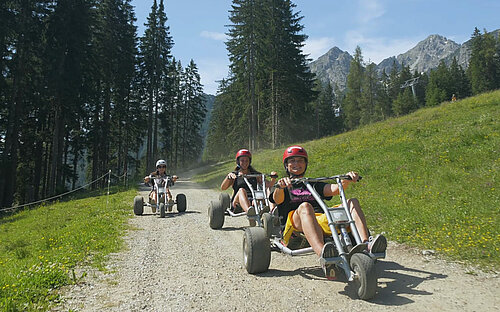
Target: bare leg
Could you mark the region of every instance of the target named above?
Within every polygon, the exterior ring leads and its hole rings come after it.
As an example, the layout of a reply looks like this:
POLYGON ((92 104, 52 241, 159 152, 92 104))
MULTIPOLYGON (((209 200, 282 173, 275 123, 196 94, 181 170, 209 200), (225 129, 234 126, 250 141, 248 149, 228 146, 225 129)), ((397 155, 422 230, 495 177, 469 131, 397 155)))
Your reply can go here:
POLYGON ((366 219, 359 202, 356 198, 354 198, 347 201, 350 208, 350 211, 352 215, 359 233, 362 242, 364 242, 368 241, 368 233, 366 219))
POLYGON ((314 210, 310 203, 302 203, 293 214, 293 222, 296 228, 304 233, 309 243, 317 255, 320 256, 324 245, 324 235, 322 229, 318 223, 316 219, 314 210))
POLYGON ((239 189, 239 190, 235 197, 233 201, 233 205, 236 206, 236 204, 239 204, 246 213, 251 205, 248 199, 247 194, 245 189, 239 189))

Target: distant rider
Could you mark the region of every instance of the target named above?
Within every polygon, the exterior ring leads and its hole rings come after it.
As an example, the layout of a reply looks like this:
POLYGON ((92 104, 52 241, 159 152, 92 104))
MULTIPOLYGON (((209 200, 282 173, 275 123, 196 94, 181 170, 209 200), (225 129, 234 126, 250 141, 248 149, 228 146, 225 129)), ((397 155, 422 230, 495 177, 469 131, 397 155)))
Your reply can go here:
MULTIPOLYGON (((156 162, 156 170, 149 175, 144 178, 144 184, 149 185, 151 181, 152 189, 149 195, 150 204, 157 204, 157 193, 155 189, 155 184, 151 180, 152 177, 164 178, 170 175, 166 174, 166 169, 167 161, 161 159, 156 162)), ((169 185, 168 184, 166 190, 167 196, 167 200, 170 201, 172 200, 172 196, 169 189, 169 185)), ((172 175, 172 185, 177 181, 178 177, 176 175, 172 175)), ((152 205, 152 212, 156 214, 156 207, 152 205)))

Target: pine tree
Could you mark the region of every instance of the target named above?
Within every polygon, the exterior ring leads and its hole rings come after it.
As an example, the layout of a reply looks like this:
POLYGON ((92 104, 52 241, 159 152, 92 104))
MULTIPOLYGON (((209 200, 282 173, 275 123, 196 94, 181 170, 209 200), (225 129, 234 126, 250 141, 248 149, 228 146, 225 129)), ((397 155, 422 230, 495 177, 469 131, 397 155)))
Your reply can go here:
POLYGON ((426 106, 434 106, 439 104, 444 101, 451 99, 450 88, 451 82, 450 75, 449 71, 444 62, 442 60, 435 70, 432 70, 429 76, 429 82, 427 86, 426 93, 426 106))
MULTIPOLYGON (((3 44, 1 48, 2 58, 2 67, 7 67, 6 72, 2 71, 2 81, 7 89, 0 92, 3 96, 3 100, 8 105, 2 106, 2 113, 5 117, 3 138, 4 142, 0 163, 0 206, 11 206, 15 199, 22 202, 27 190, 18 190, 22 187, 32 185, 31 176, 27 174, 18 178, 17 173, 17 167, 31 162, 19 159, 19 155, 35 155, 30 150, 32 146, 21 140, 34 132, 34 126, 28 118, 29 114, 34 111, 41 101, 42 89, 41 83, 43 78, 41 64, 43 45, 43 38, 44 20, 48 15, 49 1, 31 1, 13 2, 9 1, 1 5, 2 13, 6 18, 2 23, 8 23, 12 28, 0 31, 2 35, 3 44)), ((26 173, 32 168, 32 164, 26 167, 26 173)))
POLYGON ((362 83, 362 87, 360 107, 361 110, 360 115, 360 124, 363 125, 371 123, 377 120, 375 113, 376 107, 379 106, 379 95, 381 91, 376 70, 376 66, 374 63, 370 63, 365 70, 364 78, 362 83))
POLYGON ((226 44, 229 52, 231 75, 229 82, 233 91, 238 93, 236 97, 239 103, 240 119, 235 120, 234 132, 248 137, 248 145, 251 149, 269 143, 275 147, 284 140, 299 139, 305 134, 295 124, 299 122, 304 122, 304 116, 309 102, 314 99, 315 94, 312 90, 314 76, 307 67, 307 61, 301 50, 306 36, 301 33, 303 27, 300 23, 302 17, 292 11, 296 6, 289 1, 277 0, 258 0, 250 1, 234 0, 230 15, 231 25, 228 34, 230 38, 226 44), (270 137, 272 142, 264 141, 266 137, 270 137), (243 125, 247 127, 239 130, 243 125))
POLYGON ((362 86, 364 78, 364 69, 361 48, 357 45, 353 59, 350 64, 350 70, 347 79, 347 88, 346 97, 343 103, 343 109, 345 116, 345 121, 347 129, 354 129, 359 126, 360 122, 361 114, 360 115, 362 92, 362 86))
POLYGON ((390 74, 389 75, 389 83, 387 87, 388 89, 387 93, 391 101, 391 107, 392 105, 392 101, 396 100, 396 99, 401 91, 402 92, 400 87, 401 85, 400 73, 398 68, 399 68, 396 62, 394 59, 390 74))
POLYGON ((262 37, 259 31, 258 23, 260 18, 258 14, 263 11, 260 5, 262 1, 252 0, 233 0, 232 8, 229 18, 232 24, 230 27, 228 34, 230 38, 226 43, 227 49, 229 53, 230 67, 231 71, 235 76, 237 80, 241 82, 242 88, 240 92, 245 108, 249 110, 248 121, 248 145, 251 150, 255 149, 257 136, 257 117, 258 113, 257 108, 256 93, 256 89, 258 38, 262 37))
POLYGON ((83 68, 91 37, 90 31, 90 4, 84 0, 62 0, 57 3, 48 21, 47 35, 47 50, 45 58, 46 62, 49 92, 53 94, 50 105, 51 123, 50 127, 53 133, 51 140, 50 170, 48 180, 48 196, 61 192, 65 189, 65 172, 67 153, 69 146, 68 140, 70 135, 70 130, 79 128, 78 119, 74 116, 80 116, 82 104, 81 87, 83 80, 83 68))
POLYGON ((414 75, 413 73, 413 78, 418 78, 418 82, 417 83, 414 87, 416 95, 416 106, 419 107, 424 107, 425 105, 425 94, 429 79, 428 75, 425 73, 419 73, 415 70, 414 75))
POLYGON ((155 160, 157 157, 158 142, 159 130, 158 132, 159 121, 158 117, 160 112, 159 100, 161 92, 168 92, 164 88, 165 86, 164 79, 168 79, 168 74, 170 69, 171 57, 171 50, 173 46, 173 41, 166 23, 167 19, 164 9, 163 0, 160 0, 159 7, 156 0, 154 0, 151 12, 147 20, 145 33, 141 39, 140 50, 140 58, 141 74, 143 78, 142 84, 145 91, 145 96, 144 100, 147 104, 148 110, 148 121, 147 150, 146 163, 148 172, 153 169, 155 160))
POLYGON ((405 88, 404 92, 399 94, 397 98, 393 103, 393 111, 396 116, 400 116, 405 115, 411 112, 414 108, 416 106, 414 97, 410 88, 405 88))
POLYGON ((491 33, 484 30, 484 34, 480 33, 479 29, 475 28, 474 32, 471 39, 471 56, 467 74, 468 74, 471 84, 473 94, 477 94, 494 89, 499 86, 498 82, 500 78, 497 76, 499 71, 496 53, 497 53, 497 48, 495 40, 491 33))
POLYGON ((137 46, 136 27, 133 23, 136 21, 134 12, 129 0, 125 0, 122 5, 122 9, 119 13, 119 30, 117 33, 117 41, 121 52, 116 55, 118 65, 114 77, 114 86, 112 96, 112 100, 114 104, 111 133, 114 139, 111 143, 111 153, 114 157, 111 161, 111 167, 116 169, 116 174, 121 175, 128 171, 129 165, 129 153, 137 148, 134 143, 137 135, 141 133, 142 126, 137 122, 142 121, 143 114, 138 95, 134 91, 137 80, 136 66, 138 53, 137 46))
POLYGON ((457 98, 463 98, 467 97, 471 95, 470 85, 469 81, 465 72, 459 64, 454 56, 449 68, 450 84, 449 88, 446 95, 451 97, 454 93, 457 98))
POLYGON ((200 160, 201 151, 203 143, 200 131, 201 131, 201 126, 204 120, 206 112, 203 91, 197 67, 193 60, 191 60, 189 65, 185 68, 184 83, 184 101, 185 101, 183 113, 184 113, 183 142, 182 141, 183 154, 182 165, 185 166, 191 162, 200 160))
POLYGON ((392 110, 391 108, 392 104, 392 100, 389 94, 389 90, 390 82, 389 77, 386 73, 384 69, 381 75, 381 83, 380 87, 378 91, 378 99, 377 104, 375 108, 375 118, 377 121, 386 119, 392 115, 392 110))
POLYGON ((241 116, 236 116, 236 120, 233 115, 241 115, 237 107, 233 107, 233 104, 237 102, 237 93, 233 90, 234 86, 228 79, 222 79, 219 84, 218 91, 211 114, 211 118, 209 124, 207 136, 207 141, 204 159, 211 160, 209 159, 218 160, 229 155, 232 151, 237 149, 243 145, 246 140, 246 137, 239 136, 239 132, 234 129, 238 119, 241 119, 241 116))
POLYGON ((276 128, 272 146, 275 147, 283 141, 293 140, 303 140, 307 138, 304 131, 295 125, 304 123, 306 114, 307 104, 316 98, 317 93, 313 91, 315 76, 310 71, 307 65, 307 58, 301 51, 307 36, 301 33, 304 28, 300 23, 303 17, 297 12, 292 11, 297 6, 290 1, 274 0, 267 2, 271 7, 271 30, 267 32, 267 41, 276 43, 266 48, 273 52, 270 62, 264 62, 268 72, 268 84, 272 86, 271 100, 275 108, 274 113, 276 122, 272 125, 276 128))
POLYGON ((311 124, 314 125, 314 138, 320 138, 329 135, 333 134, 336 129, 339 125, 336 125, 336 119, 333 105, 334 103, 334 96, 333 89, 329 83, 324 86, 320 85, 319 90, 319 95, 317 99, 313 102, 314 106, 314 112, 310 115, 313 116, 311 124))

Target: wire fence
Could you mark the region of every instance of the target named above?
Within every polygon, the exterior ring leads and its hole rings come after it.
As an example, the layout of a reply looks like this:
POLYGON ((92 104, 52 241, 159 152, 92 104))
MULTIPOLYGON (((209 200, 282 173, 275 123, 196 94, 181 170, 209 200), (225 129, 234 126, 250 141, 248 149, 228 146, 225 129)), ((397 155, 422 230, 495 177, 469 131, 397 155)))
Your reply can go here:
MULTIPOLYGON (((124 178, 126 184, 127 172, 120 176, 113 174, 110 169, 108 172, 92 181, 88 183, 70 191, 56 195, 51 197, 36 201, 20 205, 18 205, 6 208, 0 208, 0 212, 13 211, 13 212, 21 208, 28 206, 39 204, 59 198, 61 198, 70 194, 76 192, 89 186, 107 177, 108 177, 107 195, 109 196, 110 191, 110 187, 111 175, 118 179, 124 178)), ((106 208, 108 204, 108 199, 107 197, 106 208)))

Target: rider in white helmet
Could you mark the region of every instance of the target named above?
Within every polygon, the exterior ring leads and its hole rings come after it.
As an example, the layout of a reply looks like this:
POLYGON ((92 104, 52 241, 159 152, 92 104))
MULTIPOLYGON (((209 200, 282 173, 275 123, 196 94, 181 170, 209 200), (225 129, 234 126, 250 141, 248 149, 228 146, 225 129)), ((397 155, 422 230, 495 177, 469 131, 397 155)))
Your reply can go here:
MULTIPOLYGON (((148 185, 150 183, 151 177, 163 177, 167 176, 166 169, 167 163, 165 160, 161 159, 156 162, 156 171, 152 172, 152 173, 144 178, 144 182, 148 185)), ((150 203, 152 204, 156 204, 157 202, 156 193, 154 189, 154 184, 152 184, 152 189, 149 195, 150 203)), ((167 190, 167 198, 170 202, 172 200, 172 196, 168 187, 167 186, 166 192, 167 190)), ((176 175, 172 175, 172 182, 176 182, 178 178, 176 175)), ((152 212, 154 213, 156 212, 156 208, 152 205, 152 212)))

